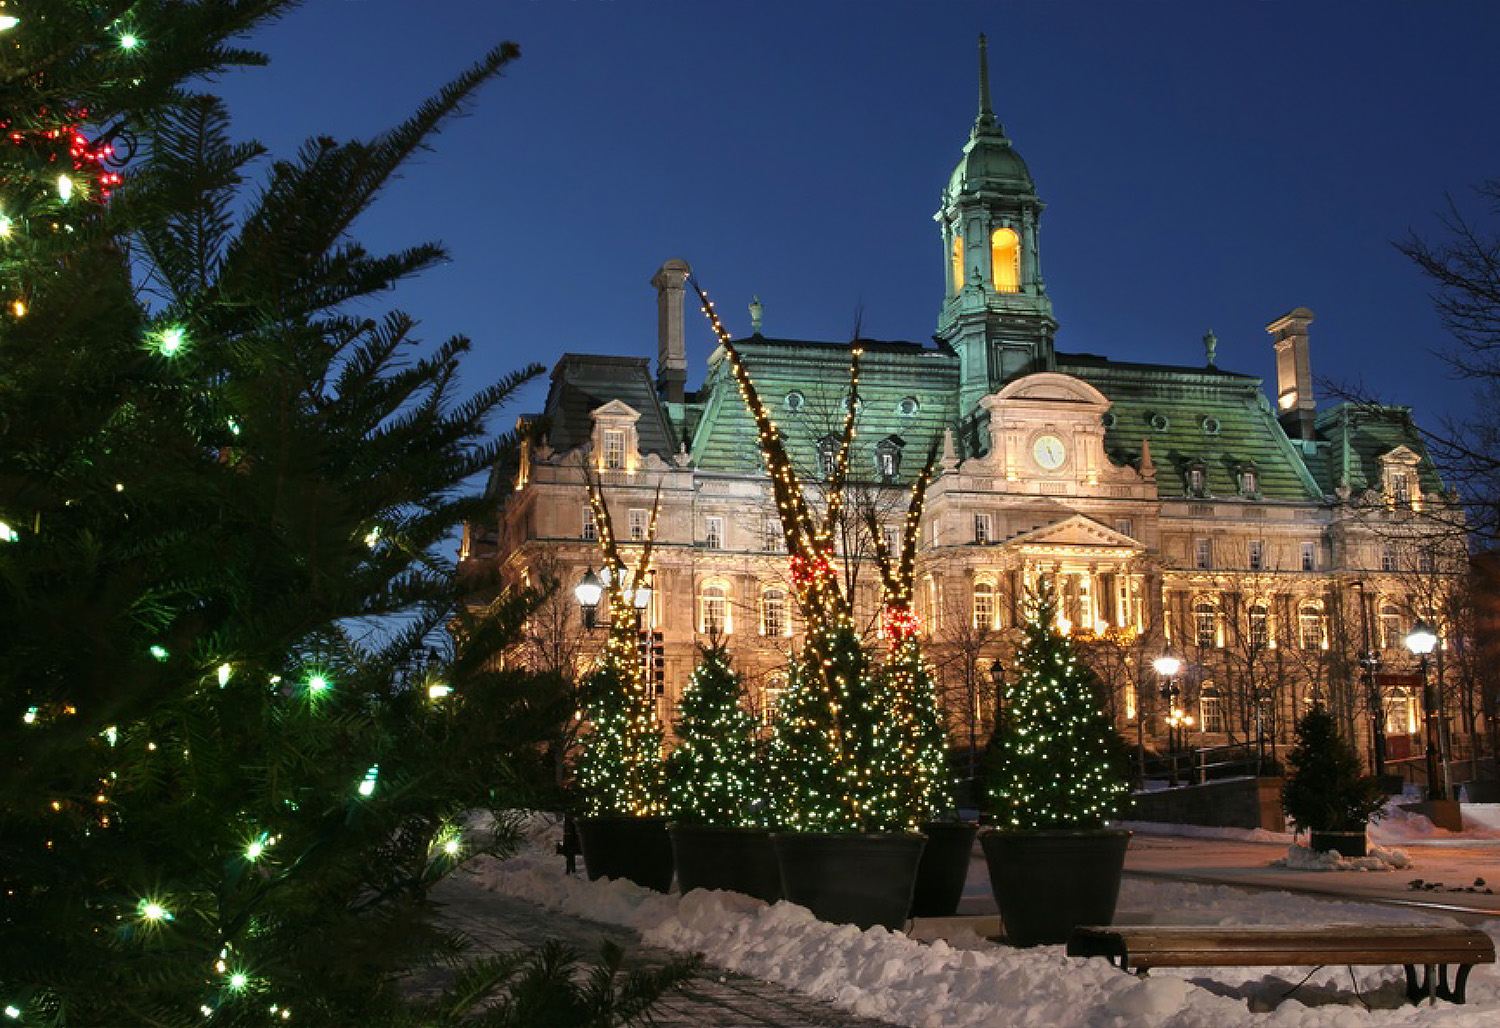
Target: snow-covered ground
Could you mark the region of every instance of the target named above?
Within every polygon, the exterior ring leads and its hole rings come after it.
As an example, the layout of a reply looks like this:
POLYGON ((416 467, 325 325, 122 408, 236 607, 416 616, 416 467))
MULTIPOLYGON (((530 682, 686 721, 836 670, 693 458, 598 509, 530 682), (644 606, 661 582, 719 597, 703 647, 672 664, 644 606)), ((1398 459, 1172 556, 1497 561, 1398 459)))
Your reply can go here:
MULTIPOLYGON (((918 1028, 1028 1025, 1088 1028, 1272 1026, 1282 1028, 1382 1025, 1435 1025, 1470 1028, 1500 1024, 1500 974, 1493 965, 1478 967, 1470 979, 1468 1004, 1406 1005, 1401 968, 1324 968, 1309 976, 1307 968, 1162 969, 1141 980, 1111 967, 1103 960, 1068 959, 1059 945, 1018 951, 970 935, 950 941, 917 942, 902 934, 820 923, 804 909, 785 902, 770 906, 740 895, 700 891, 683 896, 657 894, 622 881, 591 882, 565 875, 552 847, 556 830, 538 822, 533 844, 509 861, 481 860, 474 871, 484 887, 582 917, 637 928, 648 944, 704 954, 710 963, 822 998, 860 1014, 918 1028)), ((1122 889, 1119 919, 1188 924, 1449 923, 1428 913, 1290 894, 1127 878, 1122 889)), ((1500 938, 1500 922, 1488 922, 1484 930, 1500 938)))

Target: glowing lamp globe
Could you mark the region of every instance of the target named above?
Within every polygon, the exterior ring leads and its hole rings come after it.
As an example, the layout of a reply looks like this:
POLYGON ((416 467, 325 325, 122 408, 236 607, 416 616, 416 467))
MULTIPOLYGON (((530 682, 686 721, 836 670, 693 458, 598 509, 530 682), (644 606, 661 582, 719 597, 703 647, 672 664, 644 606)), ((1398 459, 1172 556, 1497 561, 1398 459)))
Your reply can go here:
POLYGON ((1170 656, 1157 657, 1153 662, 1153 666, 1158 674, 1169 678, 1174 676, 1181 670, 1182 662, 1177 658, 1170 656))
POLYGON ((582 607, 595 607, 599 604, 603 591, 603 583, 590 567, 583 578, 575 588, 575 597, 582 607))
POLYGON ((1438 638, 1434 631, 1424 622, 1420 622, 1409 632, 1404 641, 1406 646, 1414 655, 1425 656, 1433 652, 1438 642, 1438 638))

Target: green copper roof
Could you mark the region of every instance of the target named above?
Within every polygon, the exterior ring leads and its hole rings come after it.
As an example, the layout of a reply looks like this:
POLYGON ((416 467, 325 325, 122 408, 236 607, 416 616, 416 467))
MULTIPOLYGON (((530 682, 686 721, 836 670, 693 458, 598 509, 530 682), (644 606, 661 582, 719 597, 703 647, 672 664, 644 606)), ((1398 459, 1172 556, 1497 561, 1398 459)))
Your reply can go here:
MULTIPOLYGON (((863 348, 852 479, 878 481, 877 452, 883 443, 899 453, 896 482, 909 483, 921 469, 930 446, 956 417, 958 367, 953 353, 912 343, 860 341, 863 348)), ((735 341, 757 389, 785 437, 795 466, 811 481, 819 480, 817 450, 820 440, 839 437, 849 380, 849 344, 753 338, 735 341)), ((754 425, 730 373, 727 359, 721 349, 711 357, 708 378, 697 397, 703 402, 691 449, 700 470, 747 474, 765 473, 754 425)))
POLYGON ((1420 488, 1424 494, 1446 489, 1428 455, 1419 431, 1414 424, 1409 406, 1360 403, 1340 403, 1318 414, 1315 425, 1318 433, 1329 440, 1329 466, 1324 480, 1329 492, 1342 485, 1356 491, 1379 487, 1381 480, 1381 457, 1402 446, 1408 447, 1422 458, 1418 470, 1420 488))
POLYGON ((1090 354, 1057 354, 1057 370, 1089 382, 1113 402, 1106 419, 1105 450, 1116 464, 1139 464, 1143 440, 1148 440, 1159 494, 1164 497, 1204 496, 1220 498, 1240 496, 1240 470, 1253 469, 1259 488, 1250 498, 1293 501, 1321 500, 1324 492, 1308 469, 1303 458, 1280 427, 1256 377, 1216 369, 1113 362, 1090 354), (1189 490, 1190 472, 1196 465, 1205 475, 1205 492, 1196 495, 1189 490))
POLYGON ((563 453, 589 441, 594 426, 589 412, 615 399, 625 403, 641 415, 636 427, 641 453, 655 453, 666 458, 677 452, 678 442, 652 382, 649 359, 598 355, 564 354, 553 370, 544 414, 548 423, 548 441, 552 449, 563 453))

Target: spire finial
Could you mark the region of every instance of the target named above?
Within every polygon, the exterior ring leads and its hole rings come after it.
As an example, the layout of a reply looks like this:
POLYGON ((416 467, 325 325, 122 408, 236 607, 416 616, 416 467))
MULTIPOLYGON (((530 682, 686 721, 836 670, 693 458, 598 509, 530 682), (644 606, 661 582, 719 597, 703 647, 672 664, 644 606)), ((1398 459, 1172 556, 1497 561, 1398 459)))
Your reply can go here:
POLYGON ((982 31, 979 36, 979 111, 976 124, 981 125, 993 124, 995 120, 991 102, 988 67, 986 36, 982 31))

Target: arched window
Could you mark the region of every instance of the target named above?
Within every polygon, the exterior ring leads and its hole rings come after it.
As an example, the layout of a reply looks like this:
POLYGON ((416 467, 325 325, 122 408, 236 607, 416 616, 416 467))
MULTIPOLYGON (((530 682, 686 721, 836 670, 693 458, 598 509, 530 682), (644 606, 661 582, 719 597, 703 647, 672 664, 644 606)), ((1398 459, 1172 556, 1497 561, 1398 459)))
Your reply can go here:
POLYGON ((780 588, 768 588, 761 593, 761 634, 767 636, 784 636, 789 634, 789 625, 787 614, 786 592, 780 588))
POLYGON ((963 237, 957 233, 952 236, 951 259, 952 289, 954 294, 960 292, 965 284, 963 252, 963 237))
POLYGON ((1018 235, 1013 229, 1003 227, 993 231, 991 239, 993 280, 995 292, 1003 293, 1015 293, 1020 291, 1020 243, 1018 235))
POLYGON ((993 630, 996 626, 996 591, 993 582, 981 580, 975 583, 973 591, 973 625, 976 630, 993 630))
POLYGON ((1219 624, 1218 609, 1210 600, 1199 600, 1194 607, 1195 639, 1197 645, 1201 647, 1215 647, 1219 645, 1219 624))
POLYGON ((1384 649, 1398 649, 1404 647, 1403 629, 1403 621, 1400 611, 1395 605, 1385 604, 1380 608, 1379 621, 1380 643, 1384 649))
POLYGON ((1303 650, 1326 649, 1326 637, 1323 610, 1318 603, 1304 603, 1298 609, 1299 643, 1303 650))
POLYGON ((1247 611, 1249 640, 1252 647, 1259 649, 1268 647, 1271 643, 1271 623, 1269 606, 1263 601, 1255 601, 1250 604, 1247 611))
POLYGON ((727 634, 730 630, 729 617, 728 590, 724 584, 717 582, 703 584, 700 594, 700 604, 699 631, 706 634, 727 634))

